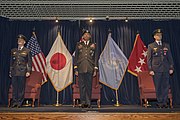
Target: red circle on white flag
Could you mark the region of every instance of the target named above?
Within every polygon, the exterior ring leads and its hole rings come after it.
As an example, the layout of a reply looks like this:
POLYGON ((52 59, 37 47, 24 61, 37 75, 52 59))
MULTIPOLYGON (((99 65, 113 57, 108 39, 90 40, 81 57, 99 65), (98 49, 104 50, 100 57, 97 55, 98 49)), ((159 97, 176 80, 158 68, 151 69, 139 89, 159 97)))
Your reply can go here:
POLYGON ((65 58, 64 54, 60 53, 56 53, 51 57, 50 61, 51 67, 56 70, 60 70, 64 68, 66 64, 66 56, 65 58))

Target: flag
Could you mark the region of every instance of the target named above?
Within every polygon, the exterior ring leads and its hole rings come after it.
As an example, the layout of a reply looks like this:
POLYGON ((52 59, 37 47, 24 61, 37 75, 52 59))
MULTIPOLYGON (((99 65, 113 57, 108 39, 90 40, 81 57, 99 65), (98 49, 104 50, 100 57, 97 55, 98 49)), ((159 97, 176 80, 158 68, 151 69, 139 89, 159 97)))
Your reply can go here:
POLYGON ((129 59, 128 72, 129 72, 134 75, 137 76, 138 73, 143 71, 147 71, 148 70, 147 59, 147 48, 144 44, 139 34, 137 34, 136 37, 134 44, 134 46, 130 56, 129 59))
POLYGON ((59 92, 66 88, 69 85, 73 82, 73 72, 72 57, 68 50, 67 49, 61 37, 59 32, 58 31, 58 35, 47 57, 46 56, 47 66, 47 73, 53 85, 57 92, 59 92))
POLYGON ((31 50, 32 58, 32 71, 34 71, 41 72, 43 75, 42 84, 46 82, 47 80, 46 65, 46 60, 44 55, 42 51, 41 50, 40 46, 37 40, 37 38, 34 32, 33 33, 33 34, 31 38, 30 39, 27 44, 27 48, 31 50))
POLYGON ((128 61, 127 59, 119 47, 114 41, 111 36, 111 32, 108 36, 108 38, 104 49, 101 54, 98 63, 99 61, 99 66, 100 82, 108 86, 113 89, 117 90, 119 87, 121 83, 123 78, 128 65, 128 61))

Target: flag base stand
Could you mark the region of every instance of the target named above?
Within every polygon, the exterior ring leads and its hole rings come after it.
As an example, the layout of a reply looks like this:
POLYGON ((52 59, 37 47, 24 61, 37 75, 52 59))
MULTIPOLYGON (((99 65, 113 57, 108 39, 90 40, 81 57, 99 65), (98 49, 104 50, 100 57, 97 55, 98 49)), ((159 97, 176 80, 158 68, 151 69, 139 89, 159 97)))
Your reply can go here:
POLYGON ((144 108, 145 107, 150 107, 151 106, 147 100, 144 105, 143 103, 144 108))
POLYGON ((57 106, 61 106, 63 105, 58 103, 60 102, 58 100, 55 105, 54 103, 53 106, 59 107, 57 106))
POLYGON ((119 104, 118 97, 118 91, 116 89, 115 93, 116 91, 116 104, 113 105, 117 107, 121 106, 121 104, 119 104))
POLYGON ((144 107, 151 107, 151 105, 149 104, 143 104, 144 107))
POLYGON ((121 103, 120 105, 118 101, 115 102, 117 103, 113 105, 116 107, 118 107, 122 105, 121 103))
POLYGON ((63 105, 58 103, 60 102, 58 100, 55 105, 54 103, 53 106, 59 107, 57 106, 61 106, 63 105))
POLYGON ((59 106, 62 106, 62 104, 57 103, 52 105, 57 107, 59 106))
POLYGON ((57 107, 59 106, 62 106, 62 104, 59 104, 59 92, 57 92, 57 97, 56 104, 52 105, 57 107))
POLYGON ((28 100, 26 100, 26 104, 22 105, 26 107, 32 106, 31 103, 30 105, 28 100))

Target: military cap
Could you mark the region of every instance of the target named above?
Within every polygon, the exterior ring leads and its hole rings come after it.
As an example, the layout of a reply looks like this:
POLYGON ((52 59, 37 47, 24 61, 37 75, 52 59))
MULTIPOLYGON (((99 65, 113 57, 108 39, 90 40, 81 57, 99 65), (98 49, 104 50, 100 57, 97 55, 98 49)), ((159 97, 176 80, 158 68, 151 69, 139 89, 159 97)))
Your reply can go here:
POLYGON ((90 35, 90 31, 88 30, 83 29, 83 34, 82 35, 86 34, 84 33, 89 33, 90 35))
POLYGON ((26 42, 26 37, 24 35, 20 34, 17 36, 17 40, 18 39, 20 38, 25 40, 26 42))
POLYGON ((153 36, 157 33, 163 33, 162 30, 163 29, 157 29, 153 31, 153 36))

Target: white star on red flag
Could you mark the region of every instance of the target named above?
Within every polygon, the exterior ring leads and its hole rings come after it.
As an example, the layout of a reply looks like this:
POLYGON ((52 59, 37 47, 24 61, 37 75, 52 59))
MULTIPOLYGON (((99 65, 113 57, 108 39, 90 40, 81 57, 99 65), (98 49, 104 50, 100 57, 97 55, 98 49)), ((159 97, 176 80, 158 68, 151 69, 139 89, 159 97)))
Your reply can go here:
POLYGON ((137 67, 136 65, 136 69, 134 71, 138 72, 136 73, 142 72, 141 67, 137 67))
POLYGON ((143 64, 147 64, 145 62, 145 59, 138 58, 141 59, 137 62, 141 64, 142 67, 143 64))
POLYGON ((142 55, 145 57, 147 57, 147 49, 145 52, 144 49, 142 55))

